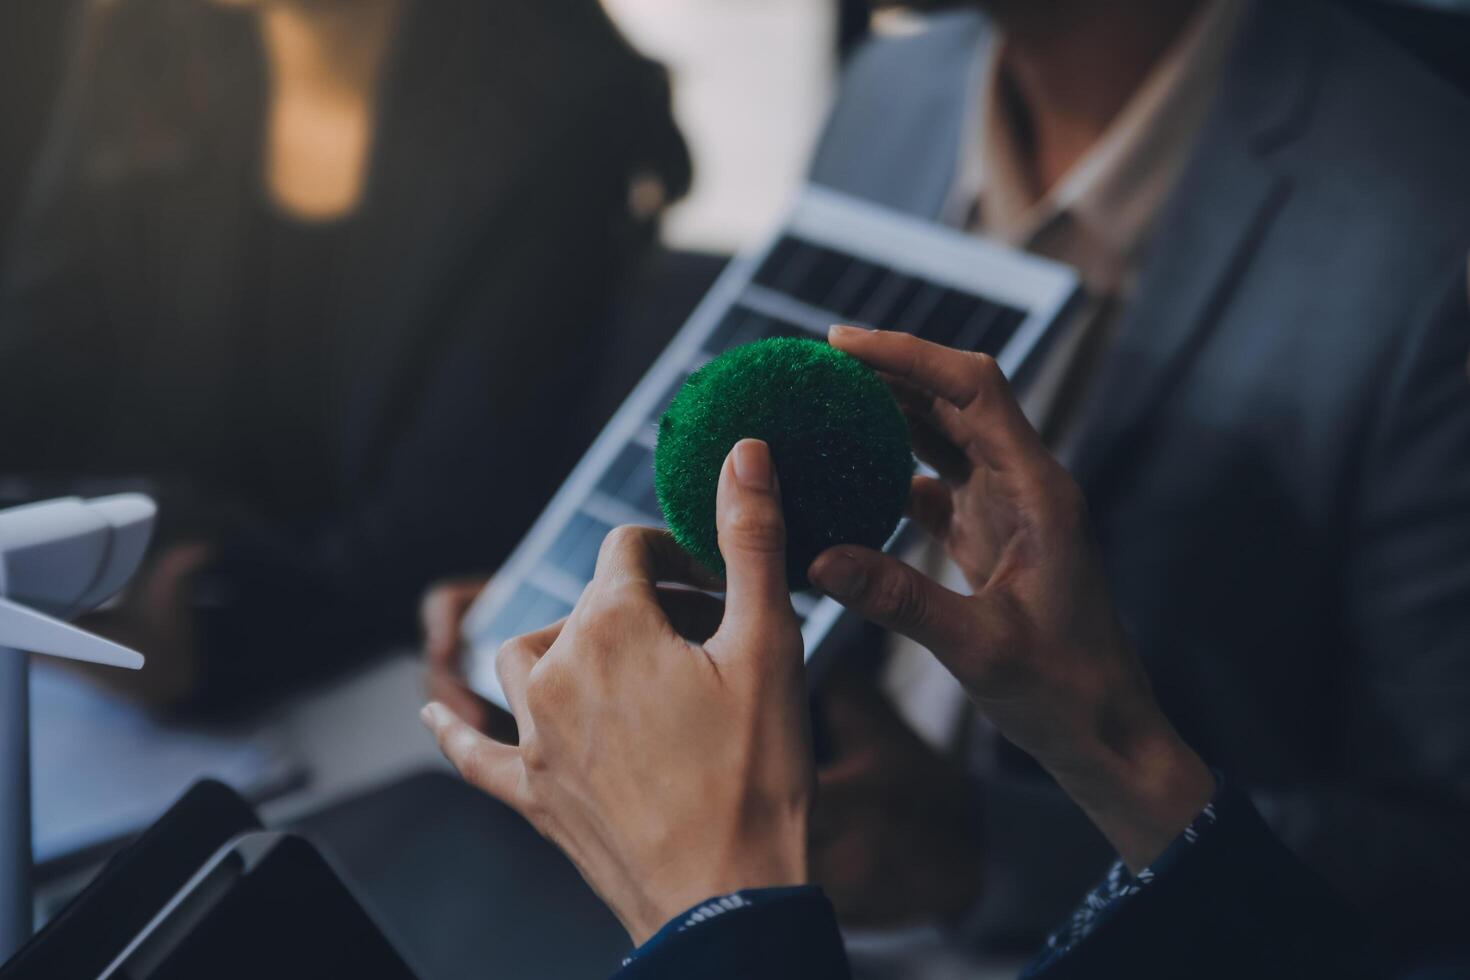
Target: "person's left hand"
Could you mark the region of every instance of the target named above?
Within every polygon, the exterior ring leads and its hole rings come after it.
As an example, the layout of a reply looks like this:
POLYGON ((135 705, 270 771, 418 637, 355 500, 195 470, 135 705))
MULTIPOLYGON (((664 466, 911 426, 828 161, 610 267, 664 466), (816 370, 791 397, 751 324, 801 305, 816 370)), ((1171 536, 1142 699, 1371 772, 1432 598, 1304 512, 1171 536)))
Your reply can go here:
POLYGON ((819 715, 836 758, 820 771, 811 831, 811 868, 814 881, 823 886, 844 925, 865 928, 888 928, 924 922, 957 920, 980 899, 983 850, 978 819, 978 787, 962 768, 930 747, 907 724, 877 689, 861 678, 835 675, 823 688, 819 715))
POLYGON ((891 555, 844 544, 822 553, 807 570, 811 582, 850 609, 929 648, 964 687, 973 703, 1006 739, 1038 761, 1095 823, 1134 872, 1150 864, 1188 825, 1217 790, 1213 774, 1173 727, 1151 691, 1148 677, 1118 618, 1080 487, 1049 452, 1027 420, 993 357, 949 349, 900 333, 833 327, 830 342, 889 376, 910 420, 917 454, 935 467, 941 478, 914 477, 908 513, 948 550, 972 582, 970 595, 954 592, 891 555))
POLYGON ((136 671, 68 662, 68 666, 104 687, 154 709, 172 708, 188 698, 198 686, 200 669, 196 630, 188 598, 194 576, 210 561, 212 549, 203 542, 188 542, 170 546, 147 564, 115 606, 83 617, 80 626, 143 653, 145 665, 136 671))
POLYGON ((567 620, 507 643, 498 654, 496 667, 519 730, 519 747, 490 740, 436 702, 422 714, 447 757, 469 781, 517 810, 567 854, 640 945, 675 914, 704 900, 747 888, 801 884, 807 879, 807 833, 813 774, 801 635, 786 586, 783 519, 774 469, 765 444, 747 439, 734 447, 720 475, 717 504, 718 541, 728 569, 723 619, 718 601, 696 591, 659 589, 661 581, 714 586, 665 531, 621 527, 603 543, 594 577, 567 620))

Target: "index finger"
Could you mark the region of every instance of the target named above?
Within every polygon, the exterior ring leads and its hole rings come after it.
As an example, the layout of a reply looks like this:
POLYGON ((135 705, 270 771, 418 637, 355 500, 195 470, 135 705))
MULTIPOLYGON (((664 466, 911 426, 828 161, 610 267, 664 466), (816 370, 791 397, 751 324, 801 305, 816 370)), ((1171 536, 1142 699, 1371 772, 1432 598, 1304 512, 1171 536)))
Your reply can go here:
POLYGON ((987 355, 955 350, 899 332, 867 330, 841 325, 832 327, 828 335, 831 344, 881 371, 932 393, 961 413, 969 423, 964 434, 992 466, 1032 460, 1046 449, 1019 406, 995 360, 987 355))
POLYGON ((441 703, 431 702, 420 713, 421 720, 432 732, 444 756, 467 781, 525 815, 522 789, 523 763, 518 749, 492 740, 472 728, 441 703))
POLYGON ((516 637, 503 643, 496 653, 494 664, 498 680, 512 715, 521 730, 528 730, 530 719, 526 707, 524 692, 532 670, 558 638, 566 622, 565 618, 536 631, 516 637))
POLYGON ((633 587, 654 600, 658 583, 677 583, 703 589, 718 590, 724 586, 721 579, 702 566, 680 547, 669 532, 648 527, 622 526, 610 531, 601 545, 592 582, 593 586, 616 587, 633 587))

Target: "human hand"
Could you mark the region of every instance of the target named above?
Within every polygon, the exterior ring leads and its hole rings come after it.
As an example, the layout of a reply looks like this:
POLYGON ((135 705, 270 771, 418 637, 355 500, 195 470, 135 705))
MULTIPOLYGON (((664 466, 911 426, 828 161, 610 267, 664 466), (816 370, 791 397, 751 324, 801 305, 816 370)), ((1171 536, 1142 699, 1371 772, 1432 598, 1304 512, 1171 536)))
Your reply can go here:
POLYGON ((822 689, 819 716, 835 759, 818 773, 817 794, 812 816, 810 865, 814 882, 822 885, 844 925, 866 928, 892 928, 921 922, 957 920, 980 899, 983 851, 978 820, 978 786, 957 764, 939 754, 912 731, 877 689, 856 677, 830 677, 822 689))
POLYGON ((798 884, 806 881, 808 819, 814 777, 800 636, 785 579, 783 521, 775 475, 766 445, 746 439, 734 447, 720 475, 717 502, 718 541, 727 566, 725 605, 699 592, 658 588, 669 580, 702 587, 717 586, 665 533, 644 528, 617 528, 603 543, 593 580, 566 621, 508 642, 497 655, 497 671, 519 728, 518 748, 488 739, 438 704, 427 705, 423 715, 445 754, 467 780, 516 809, 567 854, 640 945, 675 914, 705 899, 746 888, 798 884))
POLYGON ((1030 427, 993 358, 941 347, 904 334, 834 327, 830 342, 887 375, 911 423, 916 451, 941 477, 915 477, 909 513, 926 531, 943 542, 972 585, 971 597, 948 590, 897 559, 855 546, 839 546, 818 556, 809 570, 812 582, 845 606, 928 647, 960 681, 974 702, 1007 738, 1036 758, 1088 814, 1133 869, 1147 865, 1191 821, 1213 793, 1214 777, 1165 719, 1115 614, 1080 490, 1030 427))
POLYGON ((420 604, 420 618, 424 639, 425 687, 428 698, 445 705, 469 725, 502 741, 516 741, 515 722, 509 714, 480 696, 468 686, 463 665, 465 650, 460 631, 465 616, 473 602, 488 584, 491 578, 478 576, 451 579, 436 583, 427 590, 420 604))
POLYGON ((146 706, 161 710, 177 706, 194 692, 199 682, 200 668, 196 629, 188 599, 193 577, 209 562, 213 550, 203 542, 189 542, 170 546, 146 564, 115 606, 82 617, 80 626, 143 653, 145 665, 135 672, 69 661, 65 665, 100 685, 146 706))

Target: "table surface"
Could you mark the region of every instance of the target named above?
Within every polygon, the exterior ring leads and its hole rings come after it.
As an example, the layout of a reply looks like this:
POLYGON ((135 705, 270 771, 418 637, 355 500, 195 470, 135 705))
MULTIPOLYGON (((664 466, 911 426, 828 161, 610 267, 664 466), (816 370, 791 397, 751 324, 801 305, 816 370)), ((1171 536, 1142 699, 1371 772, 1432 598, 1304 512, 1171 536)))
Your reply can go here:
MULTIPOLYGON (((263 712, 250 726, 280 742, 305 768, 308 776, 299 788, 258 807, 263 820, 271 826, 300 825, 329 837, 341 835, 343 871, 350 877, 360 870, 369 898, 383 911, 392 932, 395 918, 410 920, 399 924, 407 945, 413 946, 417 929, 425 960, 434 960, 444 936, 440 925, 428 923, 392 890, 401 887, 403 868, 376 868, 370 851, 381 848, 381 841, 346 840, 355 836, 347 817, 354 800, 416 774, 451 771, 417 717, 424 700, 422 668, 415 654, 402 651, 324 687, 289 698, 263 712)), ((1020 964, 1011 959, 996 960, 960 953, 930 930, 850 937, 856 976, 865 980, 999 980, 1015 976, 1020 964)), ((511 856, 486 854, 481 840, 477 858, 515 878, 536 844, 500 827, 491 841, 517 853, 511 856)), ((566 903, 578 906, 587 933, 596 933, 603 946, 609 942, 597 909, 588 910, 578 881, 556 886, 566 889, 566 903)), ((437 830, 431 815, 412 827, 404 825, 401 803, 397 815, 363 819, 389 820, 388 826, 416 832, 437 830)), ((426 979, 462 975, 460 970, 429 963, 424 969, 426 979)), ((489 885, 485 898, 490 907, 503 900, 506 886, 525 884, 507 880, 500 889, 489 885)), ((541 895, 538 916, 555 907, 556 895, 541 895)), ((51 892, 75 887, 80 881, 50 883, 51 892)), ((485 813, 485 820, 501 825, 508 817, 485 813)), ((462 905, 474 891, 460 890, 455 901, 462 905)), ((524 917, 533 910, 517 907, 512 914, 524 917)), ((453 861, 448 861, 442 873, 454 874, 453 861)), ((319 842, 330 852, 334 842, 328 838, 319 842)), ((424 850, 426 862, 435 860, 431 850, 424 850)), ((543 862, 560 858, 543 855, 534 859, 543 862)), ((490 956, 486 976, 495 975, 490 956)))
POLYGON ((301 788, 258 807, 267 824, 286 822, 407 774, 431 768, 451 770, 417 716, 425 701, 422 666, 415 653, 400 651, 325 688, 295 697, 269 712, 262 723, 305 767, 309 776, 301 788))
MULTIPOLYGON (((329 689, 289 704, 276 724, 313 775, 303 789, 260 808, 269 823, 288 821, 361 792, 429 768, 450 769, 416 716, 424 701, 421 666, 413 654, 402 653, 329 689)), ((915 930, 892 934, 868 934, 851 937, 850 946, 859 976, 873 980, 902 977, 906 980, 1008 980, 1016 975, 1023 963, 1007 958, 976 957, 956 950, 931 930, 915 930)))

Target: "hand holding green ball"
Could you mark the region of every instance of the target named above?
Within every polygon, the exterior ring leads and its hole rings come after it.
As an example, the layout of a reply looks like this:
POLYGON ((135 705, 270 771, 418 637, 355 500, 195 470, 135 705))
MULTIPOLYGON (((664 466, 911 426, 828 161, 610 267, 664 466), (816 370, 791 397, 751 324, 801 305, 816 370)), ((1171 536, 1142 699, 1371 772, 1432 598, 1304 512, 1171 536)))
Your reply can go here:
POLYGON ((691 375, 661 418, 655 457, 655 488, 663 516, 677 542, 711 570, 724 573, 715 526, 715 498, 720 470, 733 444, 749 437, 767 442, 777 472, 787 530, 787 576, 791 589, 806 588, 806 570, 818 554, 837 544, 855 544, 879 549, 896 529, 907 500, 914 466, 906 420, 883 380, 859 360, 816 340, 775 338, 728 350, 691 375))

